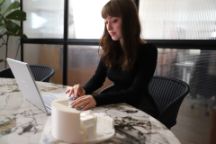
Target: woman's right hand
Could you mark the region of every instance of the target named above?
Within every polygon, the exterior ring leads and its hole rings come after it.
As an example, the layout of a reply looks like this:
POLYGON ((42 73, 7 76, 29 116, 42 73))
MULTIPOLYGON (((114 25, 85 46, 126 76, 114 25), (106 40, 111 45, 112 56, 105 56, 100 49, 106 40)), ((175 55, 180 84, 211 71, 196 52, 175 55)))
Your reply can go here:
POLYGON ((83 87, 80 86, 80 84, 74 84, 76 85, 67 87, 66 91, 66 95, 67 93, 69 97, 73 97, 75 99, 81 96, 85 95, 85 91, 83 87))

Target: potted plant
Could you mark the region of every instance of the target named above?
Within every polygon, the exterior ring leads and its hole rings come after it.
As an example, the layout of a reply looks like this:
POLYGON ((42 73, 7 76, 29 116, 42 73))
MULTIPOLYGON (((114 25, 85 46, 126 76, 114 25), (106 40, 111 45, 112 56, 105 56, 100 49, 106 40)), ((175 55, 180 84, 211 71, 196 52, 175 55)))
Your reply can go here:
MULTIPOLYGON (((26 14, 25 12, 21 10, 21 6, 19 1, 9 2, 11 1, 5 0, 0 0, 0 49, 5 47, 5 51, 4 58, 0 59, 0 63, 4 62, 6 68, 6 61, 5 61, 8 55, 8 48, 9 38, 12 36, 18 37, 19 38, 26 37, 23 33, 21 23, 22 22, 26 20, 26 14)), ((18 54, 18 50, 19 46, 17 46, 17 52, 18 54)))

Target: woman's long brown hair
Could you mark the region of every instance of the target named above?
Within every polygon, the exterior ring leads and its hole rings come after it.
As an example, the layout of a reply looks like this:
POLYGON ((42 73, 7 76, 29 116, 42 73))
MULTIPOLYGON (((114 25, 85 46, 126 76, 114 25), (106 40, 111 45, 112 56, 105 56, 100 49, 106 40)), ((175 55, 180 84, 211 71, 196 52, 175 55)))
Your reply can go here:
POLYGON ((107 30, 105 25, 104 29, 104 33, 100 41, 100 45, 102 49, 102 59, 108 67, 119 67, 125 70, 129 70, 132 69, 136 59, 138 45, 141 43, 140 34, 141 29, 136 6, 132 0, 111 0, 103 7, 102 12, 102 17, 105 19, 107 16, 120 17, 122 18, 122 29, 123 45, 121 46, 119 41, 113 41, 110 36, 107 30))

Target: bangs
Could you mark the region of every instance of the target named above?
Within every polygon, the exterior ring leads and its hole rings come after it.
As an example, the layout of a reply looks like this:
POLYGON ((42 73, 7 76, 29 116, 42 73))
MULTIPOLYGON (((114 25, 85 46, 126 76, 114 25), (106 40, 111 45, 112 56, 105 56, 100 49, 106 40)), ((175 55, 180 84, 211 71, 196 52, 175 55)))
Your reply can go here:
POLYGON ((109 1, 103 8, 101 14, 104 19, 108 16, 116 17, 120 17, 121 16, 120 12, 120 8, 117 3, 113 2, 114 1, 109 1))

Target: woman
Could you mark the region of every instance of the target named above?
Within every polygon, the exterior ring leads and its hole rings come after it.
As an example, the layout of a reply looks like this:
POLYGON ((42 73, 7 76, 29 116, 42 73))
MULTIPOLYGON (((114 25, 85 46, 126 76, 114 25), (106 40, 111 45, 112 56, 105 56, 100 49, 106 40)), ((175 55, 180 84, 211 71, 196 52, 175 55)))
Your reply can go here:
POLYGON ((98 66, 95 73, 92 77, 86 84, 83 88, 78 84, 68 88, 66 92, 69 96, 73 96, 74 100, 71 102, 72 107, 80 109, 85 110, 98 106, 107 104, 118 103, 122 103, 124 102, 136 107, 156 117, 158 112, 154 102, 152 98, 148 92, 148 85, 150 81, 153 76, 156 66, 157 56, 157 50, 155 46, 142 42, 140 38, 140 25, 136 7, 132 0, 111 0, 102 8, 102 17, 104 18, 105 22, 104 34, 103 35, 100 42, 100 48, 102 49, 101 58, 98 66), (94 91, 101 87, 107 76, 113 83, 113 86, 106 89, 100 93, 95 95, 91 95, 94 91))

